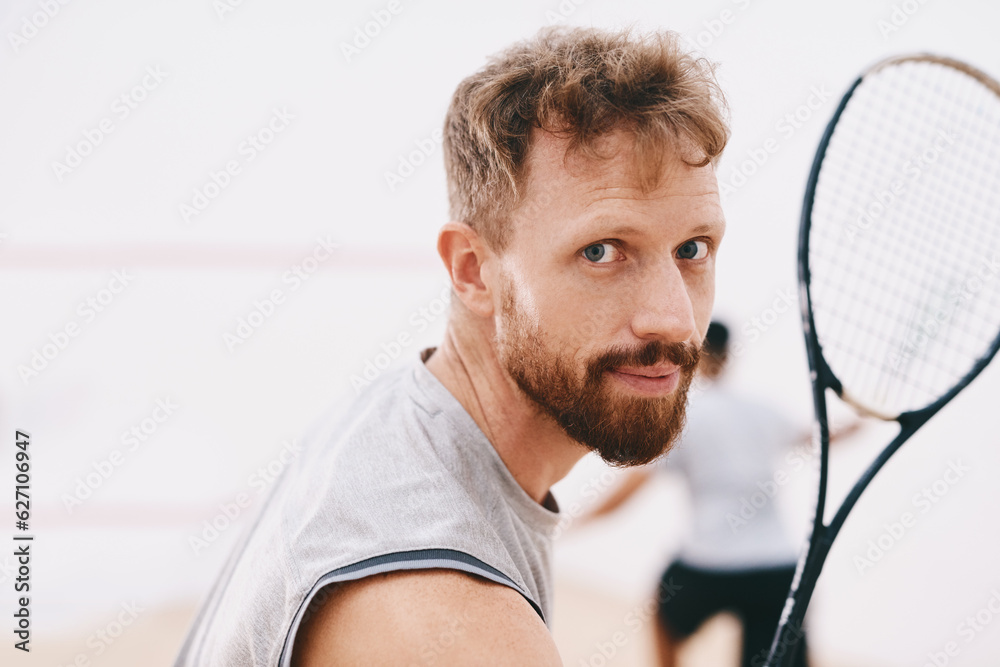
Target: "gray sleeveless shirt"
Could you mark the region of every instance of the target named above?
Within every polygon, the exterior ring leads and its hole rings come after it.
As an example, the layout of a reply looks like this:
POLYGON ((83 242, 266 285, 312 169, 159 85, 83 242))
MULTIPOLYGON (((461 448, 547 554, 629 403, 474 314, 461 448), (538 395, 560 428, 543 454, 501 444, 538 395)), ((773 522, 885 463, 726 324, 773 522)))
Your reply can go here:
POLYGON ((252 526, 230 558, 196 620, 177 659, 176 667, 289 666, 294 637, 309 602, 327 585, 404 569, 447 568, 468 572, 511 587, 523 595, 547 623, 551 601, 550 564, 551 535, 560 517, 550 494, 544 507, 533 501, 517 483, 475 421, 423 363, 432 349, 400 370, 381 376, 357 398, 314 432, 301 455, 287 469, 252 526))

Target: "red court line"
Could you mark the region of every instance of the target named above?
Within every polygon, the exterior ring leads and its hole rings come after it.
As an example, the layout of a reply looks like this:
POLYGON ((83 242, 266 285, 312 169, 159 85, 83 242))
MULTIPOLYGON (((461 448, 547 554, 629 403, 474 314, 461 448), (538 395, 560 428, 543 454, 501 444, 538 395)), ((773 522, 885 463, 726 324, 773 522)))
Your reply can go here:
MULTIPOLYGON (((261 269, 287 270, 311 256, 317 246, 314 242, 300 245, 166 244, 103 245, 37 244, 19 246, 9 243, 0 244, 0 270, 27 270, 66 271, 123 268, 256 270, 261 269)), ((432 270, 442 266, 431 244, 426 248, 403 248, 339 247, 328 260, 317 262, 319 270, 387 270, 432 270)))
MULTIPOLYGON (((214 503, 207 503, 203 505, 180 505, 176 506, 132 503, 89 505, 85 500, 70 513, 63 506, 49 505, 32 511, 30 534, 43 534, 49 528, 91 528, 96 526, 131 528, 178 528, 199 524, 222 513, 220 505, 233 504, 233 498, 226 498, 214 503)), ((259 499, 253 494, 247 494, 253 502, 246 508, 240 508, 240 518, 256 513, 259 499)))

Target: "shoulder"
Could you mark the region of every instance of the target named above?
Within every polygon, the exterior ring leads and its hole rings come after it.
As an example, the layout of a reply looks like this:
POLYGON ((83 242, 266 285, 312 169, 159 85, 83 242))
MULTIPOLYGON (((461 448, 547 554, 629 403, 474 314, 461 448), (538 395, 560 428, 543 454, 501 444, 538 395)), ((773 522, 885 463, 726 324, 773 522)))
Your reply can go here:
POLYGON ((549 631, 529 603, 517 592, 509 587, 453 570, 435 569, 381 574, 325 589, 310 607, 295 639, 292 667, 306 667, 361 664, 376 665, 515 665, 547 667, 562 665, 549 631))

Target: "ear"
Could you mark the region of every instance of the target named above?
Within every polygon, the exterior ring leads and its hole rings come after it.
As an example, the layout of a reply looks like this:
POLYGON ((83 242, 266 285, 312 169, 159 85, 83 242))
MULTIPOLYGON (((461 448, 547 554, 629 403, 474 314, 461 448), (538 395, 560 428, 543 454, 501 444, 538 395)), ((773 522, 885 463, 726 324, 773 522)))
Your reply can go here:
POLYGON ((491 277, 496 257, 476 231, 466 224, 459 222, 449 222, 442 227, 439 233, 437 247, 440 256, 450 277, 453 288, 457 296, 468 309, 480 317, 492 317, 494 313, 494 304, 493 299, 495 286, 491 277))

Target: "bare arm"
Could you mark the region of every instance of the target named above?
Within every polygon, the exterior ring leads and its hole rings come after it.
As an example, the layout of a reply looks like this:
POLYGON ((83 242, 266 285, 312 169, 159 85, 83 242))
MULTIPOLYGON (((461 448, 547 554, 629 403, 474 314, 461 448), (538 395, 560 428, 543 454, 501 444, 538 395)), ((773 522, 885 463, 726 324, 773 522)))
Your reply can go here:
POLYGON ((629 471, 620 484, 613 488, 603 502, 599 503, 594 509, 583 517, 584 521, 607 515, 616 510, 637 493, 653 476, 653 471, 649 468, 637 468, 629 471))
POLYGON ((529 603, 512 588, 457 571, 440 569, 397 572, 374 576, 344 584, 308 612, 308 618, 296 636, 292 658, 293 667, 335 667, 340 665, 405 666, 487 666, 561 667, 562 663, 550 633, 529 603))
POLYGON ((832 428, 829 437, 831 444, 850 437, 859 431, 864 426, 864 420, 855 417, 851 422, 845 425, 838 425, 832 428))
MULTIPOLYGON (((830 424, 829 441, 831 445, 849 438, 863 428, 864 424, 864 420, 856 417, 849 423, 842 426, 840 425, 830 424)), ((813 434, 810 430, 801 432, 799 444, 812 444, 813 434)))

